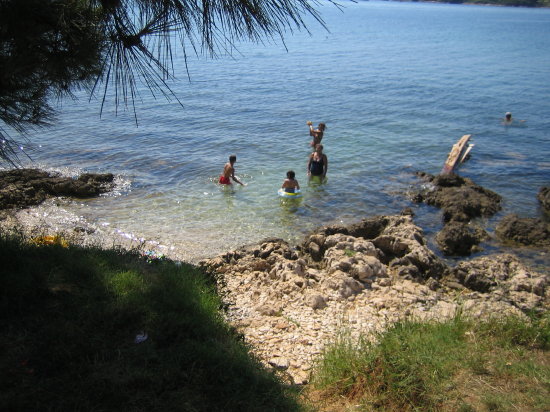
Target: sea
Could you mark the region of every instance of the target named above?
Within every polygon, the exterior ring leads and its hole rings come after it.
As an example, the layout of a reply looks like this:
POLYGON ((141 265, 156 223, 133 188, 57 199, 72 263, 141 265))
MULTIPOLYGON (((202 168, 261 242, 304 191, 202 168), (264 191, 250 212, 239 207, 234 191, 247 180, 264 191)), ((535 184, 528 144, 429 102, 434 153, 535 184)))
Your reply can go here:
MULTIPOLYGON (((471 133, 471 157, 458 170, 459 174, 502 196, 502 210, 494 216, 478 221, 492 236, 473 257, 496 252, 516 252, 539 268, 550 268, 550 255, 542 249, 504 247, 494 237, 494 227, 503 216, 514 212, 522 217, 542 217, 537 195, 540 187, 550 185, 550 9, 380 1, 320 2, 316 5, 326 26, 307 16, 306 29, 287 31, 283 38, 265 39, 258 43, 238 41, 213 56, 173 50, 174 79, 166 81, 178 99, 151 93, 144 84, 138 84, 134 110, 132 104, 116 106, 111 88, 101 109, 103 93, 91 96, 84 90, 55 104, 60 114, 53 126, 30 131, 23 149, 32 159, 20 156, 24 166, 41 168, 71 176, 86 172, 115 173, 117 185, 113 191, 95 199, 56 199, 36 210, 59 227, 81 221, 115 242, 118 237, 161 255, 193 263, 268 238, 281 238, 297 245, 307 233, 323 225, 349 223, 378 215, 398 214, 409 206, 434 249, 434 236, 442 227, 442 214, 438 208, 410 202, 412 194, 425 184, 416 177, 416 172, 439 173, 451 149, 461 136, 471 133), (306 121, 328 125, 322 142, 329 162, 326 182, 309 181, 306 172, 310 138, 306 121), (304 195, 299 199, 284 199, 276 194, 289 170, 294 170, 304 195), (247 185, 226 187, 216 183, 230 154, 236 154, 235 174, 247 185), (502 119, 509 110, 515 120, 511 125, 503 125, 502 119)), ((453 264, 465 258, 443 257, 453 264)))

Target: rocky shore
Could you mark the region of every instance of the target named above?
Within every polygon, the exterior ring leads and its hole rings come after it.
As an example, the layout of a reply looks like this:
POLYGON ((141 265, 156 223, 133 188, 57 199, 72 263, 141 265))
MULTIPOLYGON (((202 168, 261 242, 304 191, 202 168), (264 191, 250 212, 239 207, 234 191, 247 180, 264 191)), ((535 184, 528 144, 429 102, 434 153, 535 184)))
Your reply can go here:
MULTIPOLYGON (((526 266, 514 255, 502 253, 465 260, 452 267, 430 250, 422 229, 414 224, 411 211, 404 211, 402 216, 378 216, 347 226, 326 226, 310 235, 299 245, 293 246, 279 239, 272 239, 199 262, 203 269, 216 278, 220 293, 227 307, 227 318, 266 365, 279 371, 291 382, 301 385, 308 382, 311 370, 326 345, 336 341, 343 334, 352 339, 372 339, 391 324, 406 318, 417 320, 444 320, 460 314, 478 319, 485 317, 514 315, 528 319, 526 313, 546 312, 550 307, 549 273, 535 271, 526 266)), ((501 196, 455 174, 434 176, 424 173, 417 173, 422 180, 429 183, 413 197, 413 202, 423 202, 443 209, 443 229, 436 235, 436 244, 445 255, 467 256, 480 250, 480 243, 490 235, 478 225, 476 218, 492 216, 501 209, 501 196)), ((544 216, 536 219, 508 215, 497 225, 496 234, 501 242, 547 248, 550 244, 550 226, 544 216)), ((549 213, 548 188, 542 188, 538 195, 543 215, 549 213)))
MULTIPOLYGON (((350 225, 325 226, 310 234, 299 245, 291 245, 280 239, 270 239, 199 262, 199 267, 215 278, 226 309, 227 319, 266 365, 279 371, 292 383, 307 384, 312 369, 323 348, 344 333, 354 340, 362 336, 371 339, 400 318, 447 320, 459 313, 477 318, 513 314, 527 318, 526 313, 548 311, 550 304, 549 272, 530 269, 513 255, 500 253, 461 261, 452 267, 430 249, 422 229, 415 224, 412 213, 405 211, 402 215, 372 217, 350 225)), ((418 173, 419 177, 426 183, 412 199, 443 209, 444 227, 436 237, 437 246, 444 255, 467 256, 481 249, 480 244, 489 235, 477 222, 478 217, 493 216, 501 207, 501 196, 457 175, 440 176, 418 173)), ((32 169, 0 172, 0 222, 4 227, 20 224, 13 212, 57 196, 86 197, 99 195, 112 188, 113 176, 109 174, 85 174, 74 180, 32 169)), ((517 245, 532 245, 547 250, 550 246, 550 227, 548 221, 550 188, 541 188, 538 197, 541 207, 541 217, 536 219, 507 215, 498 223, 495 233, 499 241, 517 245)), ((97 231, 88 230, 84 222, 74 221, 67 233, 68 240, 82 244, 97 235, 97 231)))
POLYGON ((530 270, 510 254, 501 254, 464 261, 450 268, 428 248, 421 228, 415 225, 411 216, 377 216, 349 226, 330 226, 322 228, 305 239, 301 245, 292 246, 281 240, 273 239, 202 261, 200 265, 217 280, 220 293, 227 307, 227 318, 266 365, 280 371, 293 383, 303 384, 308 382, 310 372, 323 348, 344 333, 354 339, 361 337, 372 338, 390 324, 405 318, 421 320, 450 318, 459 313, 477 318, 512 314, 525 317, 526 312, 547 311, 550 304, 549 275, 530 270))

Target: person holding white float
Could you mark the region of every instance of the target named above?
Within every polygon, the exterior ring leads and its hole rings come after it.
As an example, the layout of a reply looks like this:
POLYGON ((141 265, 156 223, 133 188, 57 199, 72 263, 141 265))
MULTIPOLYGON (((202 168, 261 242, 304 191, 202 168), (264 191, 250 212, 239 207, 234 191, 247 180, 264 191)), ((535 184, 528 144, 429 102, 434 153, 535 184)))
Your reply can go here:
POLYGON ((311 135, 313 139, 310 143, 311 146, 315 148, 317 144, 320 144, 324 134, 324 132, 326 128, 326 124, 322 122, 318 125, 317 129, 314 129, 314 128, 311 121, 307 121, 306 123, 309 127, 310 133, 309 131, 310 137, 311 135))

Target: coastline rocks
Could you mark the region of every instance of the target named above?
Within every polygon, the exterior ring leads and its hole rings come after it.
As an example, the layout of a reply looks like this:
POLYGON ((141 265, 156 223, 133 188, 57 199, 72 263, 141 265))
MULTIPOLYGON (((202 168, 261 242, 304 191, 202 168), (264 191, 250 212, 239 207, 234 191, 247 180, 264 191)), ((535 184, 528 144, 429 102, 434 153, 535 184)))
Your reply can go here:
POLYGON ((15 170, 0 171, 0 209, 23 208, 40 204, 49 197, 64 196, 68 196, 80 198, 85 198, 97 196, 111 189, 114 178, 113 174, 82 174, 78 179, 74 179, 43 171, 36 169, 13 169, 15 170))
POLYGON ((399 275, 406 275, 425 279, 431 277, 438 278, 444 275, 447 269, 444 264, 426 245, 422 229, 415 225, 411 216, 380 216, 362 220, 358 223, 346 226, 338 225, 328 226, 320 229, 306 239, 302 245, 302 249, 311 256, 314 261, 319 261, 324 256, 327 249, 334 246, 331 236, 336 234, 347 235, 353 238, 361 238, 365 240, 355 243, 350 242, 344 243, 338 242, 338 248, 348 250, 348 254, 359 252, 375 257, 381 262, 399 271, 399 275))
POLYGON ((550 187, 542 187, 537 195, 537 197, 541 204, 542 209, 547 213, 550 213, 550 187))
POLYGON ((529 218, 521 218, 514 214, 509 214, 502 219, 498 224, 495 231, 498 238, 505 242, 510 241, 524 245, 531 246, 550 246, 550 224, 541 219, 529 218))
POLYGON ((417 203, 425 202, 427 204, 443 209, 443 216, 444 228, 436 235, 436 242, 441 251, 446 255, 467 256, 480 250, 478 246, 480 242, 489 238, 488 234, 482 229, 471 224, 471 220, 480 217, 490 217, 501 209, 501 198, 498 194, 475 184, 469 179, 460 177, 456 174, 444 174, 435 176, 422 172, 416 172, 418 176, 430 184, 421 191, 413 196, 412 200, 417 203))
POLYGON ((280 371, 294 384, 307 383, 311 369, 327 344, 333 343, 342 332, 348 333, 350 338, 371 337, 393 323, 406 318, 418 320, 441 320, 451 318, 461 311, 466 316, 498 316, 512 314, 523 317, 523 311, 547 311, 549 304, 548 277, 524 268, 512 255, 477 258, 450 268, 427 248, 421 229, 415 226, 410 216, 379 216, 346 226, 327 226, 308 236, 302 244, 293 247, 281 239, 268 239, 257 245, 249 246, 200 262, 200 266, 215 279, 224 304, 227 319, 267 367, 280 371))
POLYGON ((474 252, 481 251, 478 246, 480 242, 489 238, 488 232, 472 224, 468 224, 453 221, 446 224, 440 232, 436 236, 436 242, 441 251, 446 255, 452 255, 467 256, 474 252))
POLYGON ((497 300, 507 302, 513 306, 525 312, 542 310, 544 301, 550 299, 550 291, 547 286, 549 281, 548 276, 530 270, 520 263, 518 259, 508 253, 486 257, 482 257, 468 261, 461 262, 451 270, 451 275, 467 288, 487 295, 490 300, 497 300))
POLYGON ((455 174, 441 175, 434 176, 423 172, 418 172, 417 175, 433 185, 429 189, 416 195, 414 201, 418 203, 421 202, 443 209, 443 216, 444 222, 456 221, 463 222, 468 222, 472 219, 478 217, 488 217, 493 215, 501 209, 501 197, 497 194, 489 190, 477 185, 467 178, 463 178, 455 174))

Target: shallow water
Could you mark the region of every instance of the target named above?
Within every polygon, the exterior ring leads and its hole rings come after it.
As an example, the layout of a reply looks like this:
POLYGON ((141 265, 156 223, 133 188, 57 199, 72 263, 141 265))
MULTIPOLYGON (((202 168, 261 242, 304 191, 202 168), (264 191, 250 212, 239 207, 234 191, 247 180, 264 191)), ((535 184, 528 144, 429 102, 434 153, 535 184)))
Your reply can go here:
MULTIPOLYGON (((100 120, 98 101, 89 102, 84 94, 78 102, 64 101, 59 121, 53 128, 32 132, 30 150, 35 166, 76 174, 83 171, 116 173, 120 178, 116 192, 98 199, 64 202, 64 209, 100 228, 131 238, 153 239, 168 247, 178 258, 193 261, 274 235, 294 242, 316 226, 337 222, 348 222, 373 215, 398 213, 405 207, 414 207, 417 222, 430 235, 441 228, 439 210, 410 203, 405 193, 418 183, 413 173, 418 170, 438 174, 450 149, 463 134, 472 134, 475 145, 470 160, 461 167, 460 174, 503 196, 503 211, 485 223, 490 231, 503 215, 514 212, 527 217, 539 216, 537 191, 550 182, 550 9, 538 9, 371 1, 345 4, 343 11, 322 2, 321 11, 330 31, 310 23, 311 34, 296 33, 283 44, 238 45, 239 53, 214 60, 189 58, 189 81, 181 55, 175 58, 176 81, 170 84, 184 106, 142 93, 138 108, 138 128, 131 112, 115 114, 111 101, 100 120), (326 184, 308 184, 305 169, 310 148, 306 120, 328 123, 323 142, 330 163, 326 184), (294 169, 305 194, 300 201, 290 203, 276 195, 288 169, 294 169), (234 152, 237 156, 236 171, 247 187, 220 187, 216 183, 227 157, 234 152), (527 122, 503 126, 500 121, 506 111, 527 122)), ((549 259, 541 250, 528 253, 548 267, 549 259)), ((497 250, 495 244, 484 245, 488 251, 497 250)))

